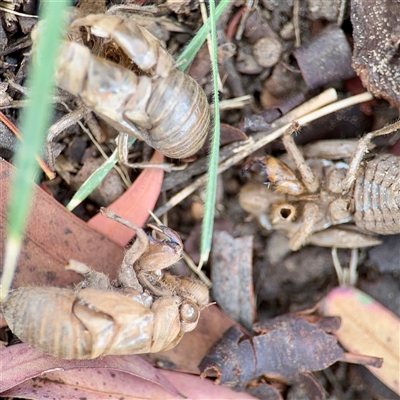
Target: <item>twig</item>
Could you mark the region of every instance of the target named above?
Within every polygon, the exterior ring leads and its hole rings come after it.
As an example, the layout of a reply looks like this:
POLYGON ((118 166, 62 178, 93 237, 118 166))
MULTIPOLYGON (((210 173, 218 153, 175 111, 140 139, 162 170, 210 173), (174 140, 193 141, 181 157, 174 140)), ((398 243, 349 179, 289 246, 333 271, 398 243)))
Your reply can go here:
POLYGON ((300 30, 299 11, 299 0, 294 0, 293 7, 293 23, 295 35, 295 47, 297 48, 301 46, 301 37, 300 30))
POLYGON ((211 288, 212 284, 210 280, 204 273, 201 269, 197 267, 189 255, 184 251, 182 253, 182 257, 189 267, 194 273, 198 275, 198 276, 205 285, 209 288, 211 288))
MULTIPOLYGON (((335 89, 328 89, 319 95, 304 103, 271 124, 269 131, 271 131, 302 116, 337 100, 337 95, 335 89)), ((189 166, 185 171, 177 172, 166 177, 162 186, 162 191, 170 190, 180 184, 185 183, 194 176, 198 176, 207 170, 207 158, 202 158, 189 166)), ((238 148, 242 147, 243 142, 236 142, 227 145, 222 148, 221 147, 219 161, 220 163, 230 157, 238 151, 238 148)), ((263 132, 259 132, 252 135, 253 140, 256 141, 266 134, 263 132)))
POLYGON ((0 10, 5 12, 8 13, 13 14, 19 16, 30 18, 34 18, 36 19, 39 17, 36 15, 32 15, 19 12, 10 9, 5 7, 0 6, 0 10))
POLYGON ((86 106, 82 105, 78 108, 72 112, 64 103, 62 103, 67 109, 70 112, 61 118, 49 128, 47 138, 47 145, 46 143, 48 161, 51 168, 55 170, 55 161, 53 153, 52 146, 54 139, 58 137, 62 131, 79 121, 83 117, 91 111, 86 106))
MULTIPOLYGON (((16 137, 22 142, 23 138, 17 127, 0 111, 0 121, 1 121, 9 128, 11 132, 13 132, 16 137)), ((35 157, 40 167, 49 179, 51 180, 55 178, 55 173, 54 173, 43 159, 37 155, 35 157)))
POLYGON ((158 13, 159 12, 158 7, 153 5, 147 6, 141 6, 134 4, 127 4, 125 5, 114 5, 109 8, 106 12, 106 14, 115 15, 119 12, 125 12, 138 13, 136 12, 151 14, 153 15, 158 13))
POLYGON ((337 21, 337 25, 340 27, 343 23, 345 13, 347 5, 347 0, 341 0, 337 21))
POLYGON ((5 55, 11 54, 19 50, 32 46, 32 40, 28 37, 24 36, 20 40, 16 40, 15 42, 10 45, 6 46, 3 50, 0 51, 0 57, 7 56, 5 55))
POLYGON ((251 12, 256 8, 257 4, 257 0, 247 0, 246 3, 244 7, 244 11, 240 20, 235 38, 239 42, 242 38, 243 33, 245 28, 246 22, 251 12))
POLYGON ((246 95, 244 96, 237 97, 230 99, 220 101, 219 105, 219 109, 221 110, 225 110, 238 109, 242 108, 246 105, 251 104, 253 100, 253 96, 251 95, 246 95))

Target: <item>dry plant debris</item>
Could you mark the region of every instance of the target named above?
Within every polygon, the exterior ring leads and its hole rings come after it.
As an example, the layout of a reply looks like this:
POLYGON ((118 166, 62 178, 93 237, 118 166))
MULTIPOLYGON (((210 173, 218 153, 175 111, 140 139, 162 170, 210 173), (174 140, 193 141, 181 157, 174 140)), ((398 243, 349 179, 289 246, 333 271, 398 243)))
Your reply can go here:
POLYGON ((255 316, 255 310, 252 271, 253 236, 245 236, 238 238, 233 238, 229 233, 222 231, 215 231, 213 237, 213 245, 211 257, 212 263, 211 279, 213 283, 212 291, 214 298, 219 306, 229 315, 238 322, 242 324, 245 328, 250 329, 254 322, 255 316))
MULTIPOLYGON (((258 158, 268 155, 287 163, 298 180, 297 167, 290 162, 279 138, 291 121, 300 120, 304 128, 294 139, 309 165, 314 160, 333 165, 347 162, 357 147, 357 140, 352 141, 349 148, 343 139, 358 138, 366 132, 376 131, 398 118, 398 111, 368 94, 348 97, 363 91, 361 81, 368 90, 398 107, 396 76, 398 68, 396 15, 398 6, 390 2, 330 1, 318 0, 270 1, 234 0, 218 23, 222 134, 219 172, 223 173, 218 213, 230 228, 232 243, 252 237, 252 253, 248 245, 242 255, 246 260, 246 277, 254 276, 255 289, 247 282, 235 287, 231 300, 246 300, 247 306, 239 311, 243 314, 257 301, 257 321, 313 306, 337 284, 329 249, 316 246, 358 247, 376 245, 382 241, 386 247, 360 250, 359 286, 396 313, 399 302, 397 255, 399 235, 380 238, 354 228, 355 215, 352 208, 351 221, 314 232, 306 240, 307 246, 292 254, 288 244, 293 232, 277 228, 270 214, 282 201, 282 194, 259 185, 259 178, 253 176, 249 185, 240 175, 240 162, 253 153, 258 158), (320 120, 313 122, 312 113, 338 99, 345 98, 340 104, 351 107, 332 113, 338 106, 316 111, 320 120), (262 231, 238 206, 238 200, 266 228, 262 231), (323 152, 333 144, 336 160, 323 152), (353 70, 349 67, 353 42, 353 70), (330 84, 335 88, 320 93, 330 84), (359 107, 359 101, 373 100, 359 107), (311 142, 322 140, 322 146, 311 142), (360 78, 350 78, 356 72, 360 78)), ((111 202, 107 188, 102 188, 99 198, 86 201, 75 211, 90 227, 68 212, 50 196, 66 205, 74 190, 71 185, 87 159, 98 157, 97 163, 115 150, 117 133, 112 126, 121 122, 118 106, 92 112, 75 96, 59 90, 52 99, 56 104, 54 123, 49 132, 53 147, 58 177, 52 181, 44 179, 37 194, 14 287, 39 286, 44 296, 55 294, 42 286, 63 287, 78 282, 76 272, 62 270, 67 259, 77 258, 114 279, 123 257, 123 248, 132 238, 134 231, 96 213, 101 201, 111 202)), ((84 44, 85 61, 91 63, 95 60, 114 78, 113 72, 122 70, 129 83, 151 81, 155 70, 136 76, 135 58, 124 54, 114 38, 128 25, 148 38, 142 26, 156 38, 143 47, 146 58, 163 48, 176 57, 202 23, 198 1, 135 0, 129 4, 106 6, 103 1, 80 0, 77 13, 85 16, 79 30, 69 29, 79 43, 65 42, 66 49, 84 44), (117 26, 107 26, 108 35, 98 29, 100 21, 134 21, 117 26), (93 18, 93 10, 104 15, 93 18)), ((113 388, 121 388, 127 399, 133 393, 145 398, 170 398, 176 394, 175 390, 154 389, 155 382, 161 383, 161 372, 153 376, 135 356, 107 356, 103 359, 73 361, 75 367, 64 375, 61 370, 38 377, 47 370, 44 361, 51 359, 50 369, 65 366, 68 361, 37 354, 23 343, 0 350, 7 361, 17 360, 21 363, 8 371, 16 377, 5 395, 24 397, 57 396, 61 393, 67 397, 118 398, 113 388), (118 372, 117 364, 129 359, 140 370, 137 377, 118 372), (114 371, 100 371, 103 360, 113 365, 114 371), (84 381, 94 384, 88 391, 84 381)), ((205 143, 200 152, 183 160, 189 167, 165 175, 162 170, 146 170, 141 175, 120 165, 119 174, 126 187, 132 186, 109 207, 138 226, 143 226, 161 191, 164 195, 157 205, 159 217, 168 209, 168 223, 189 246, 188 235, 195 236, 196 218, 192 210, 197 198, 188 196, 204 184, 207 160, 205 143)), ((305 398, 322 399, 327 397, 359 399, 391 397, 371 386, 372 378, 359 369, 336 364, 320 373, 303 372, 291 377, 251 376, 246 390, 255 397, 282 400, 305 398)), ((29 92, 24 86, 31 43, 29 33, 36 19, 12 13, 1 13, 0 36, 1 106, 7 119, 16 125, 29 92)), ((184 335, 179 344, 171 350, 145 355, 154 365, 199 375, 197 366, 209 348, 234 324, 242 332, 246 331, 214 305, 204 310, 195 330, 184 335)), ((220 392, 223 388, 189 375, 166 372, 164 376, 186 397, 246 398, 246 393, 220 392)), ((391 153, 399 155, 394 136, 374 138, 374 148, 352 171, 375 189, 379 181, 373 162, 391 153)), ((355 348, 351 338, 360 337, 374 327, 386 326, 386 312, 375 302, 372 322, 364 317, 356 323, 356 333, 348 333, 346 315, 342 315, 344 329, 335 333, 348 351, 370 355, 367 350, 355 348)), ((212 103, 209 53, 205 45, 197 55, 189 71, 212 103)), ((291 347, 286 345, 288 337, 302 338, 297 332, 288 332, 275 326, 271 331, 263 332, 251 342, 261 346, 275 333, 281 346, 280 361, 291 347)), ((389 372, 384 363, 394 355, 394 345, 372 354, 384 358, 383 369, 373 371, 379 379, 395 391, 395 362, 389 372)), ((7 186, 12 167, 1 161, 1 245, 5 239, 7 186)), ((148 165, 153 150, 144 142, 136 141, 129 155, 130 166, 148 165)), ((285 202, 297 209, 296 229, 309 223, 309 214, 302 212, 306 203, 313 203, 315 199, 284 195, 285 202)), ((215 297, 222 307, 220 282, 225 276, 235 277, 230 268, 239 267, 236 262, 223 268, 224 275, 211 263, 204 273, 213 276, 215 297)), ((87 311, 79 293, 102 292, 97 288, 57 289, 57 294, 87 311)), ((355 315, 362 314, 346 291, 340 287, 326 298, 326 304, 349 302, 355 315)), ((0 155, 9 160, 15 147, 7 134, 0 136, 0 155)), ((337 346, 331 336, 314 325, 309 337, 329 338, 322 347, 334 351, 337 346)), ((322 179, 317 193, 329 194, 319 204, 323 212, 329 208, 332 192, 326 191, 330 179, 322 179)), ((7 3, 14 11, 35 14, 34 1, 7 3)), ((302 352, 300 358, 289 362, 288 370, 298 367, 311 371, 309 360, 302 352)), ((379 209, 389 209, 379 197, 373 197, 373 222, 380 221, 379 209)), ((152 161, 171 171, 177 167, 159 153, 154 153, 152 161)), ((127 329, 131 321, 118 319, 116 311, 111 309, 112 325, 127 329)), ((123 286, 103 292, 125 303, 123 286)), ((184 282, 188 270, 181 261, 170 272, 181 274, 184 282)), ((345 195, 338 190, 336 199, 354 201, 353 185, 345 195)), ((246 346, 250 333, 236 333, 240 340, 233 347, 246 346)), ((94 75, 89 73, 96 94, 104 87, 94 75)), ((142 95, 154 94, 152 83, 140 86, 142 95)), ((392 337, 381 329, 373 337, 374 349, 380 337, 392 337)), ((141 316, 163 314, 134 306, 141 316)), ((342 265, 348 265, 348 252, 338 252, 342 265)), ((396 177, 395 173, 387 174, 396 195, 396 177)), ((250 310, 242 322, 250 327, 253 316, 250 310)), ((72 61, 74 73, 89 71, 72 61)), ((387 234, 389 225, 386 212, 381 232, 387 234)), ((265 373, 278 373, 265 359, 265 373)), ((160 61, 154 68, 166 74, 168 69, 160 61)), ((112 89, 120 87, 118 81, 110 80, 112 89)), ((136 127, 128 120, 128 135, 136 127)), ((254 351, 242 355, 254 361, 254 351)), ((177 67, 166 54, 167 66, 177 67)), ((333 223, 322 211, 324 223, 333 223)), ((86 102, 88 96, 81 89, 79 93, 86 102)), ((99 317, 102 313, 97 309, 89 312, 99 317)), ((143 107, 143 103, 130 97, 133 103, 143 107)), ((182 103, 176 99, 173 103, 178 110, 182 103)), ((142 134, 145 127, 135 119, 142 134)), ((303 326, 304 322, 293 322, 293 327, 303 326)), ((179 109, 179 117, 190 114, 179 109)), ((306 343, 303 348, 310 351, 314 348, 306 343)), ((341 314, 337 306, 331 315, 341 314)), ((386 195, 393 203, 397 196, 386 195)))
POLYGON ((305 82, 310 89, 316 88, 341 79, 348 79, 354 76, 355 72, 351 67, 351 50, 344 33, 337 25, 329 25, 316 35, 315 35, 311 41, 295 50, 293 54, 295 56, 305 82))
MULTIPOLYGON (((118 266, 122 263, 123 250, 109 239, 93 230, 84 222, 66 210, 64 206, 43 190, 36 186, 34 201, 26 230, 25 239, 20 258, 19 265, 13 284, 15 288, 30 285, 39 285, 65 287, 71 284, 80 282, 76 273, 65 271, 65 266, 71 258, 76 258, 89 265, 95 265, 98 270, 108 274, 114 280, 118 266)), ((1 257, 3 257, 4 245, 6 238, 6 228, 7 214, 6 207, 9 196, 10 179, 14 171, 14 167, 5 160, 0 160, 0 175, 1 179, 0 202, 0 215, 1 221, 0 225, 1 257)))
POLYGON ((208 399, 254 399, 254 397, 241 393, 237 393, 227 388, 214 386, 211 381, 205 381, 196 376, 169 371, 163 371, 154 367, 138 356, 134 355, 113 357, 107 356, 102 359, 88 360, 64 360, 44 355, 25 344, 18 344, 8 347, 2 354, 3 359, 7 364, 8 368, 3 372, 0 388, 0 394, 4 397, 33 398, 58 398, 62 395, 71 400, 80 400, 84 397, 88 400, 120 400, 122 395, 126 400, 137 399, 137 393, 140 393, 141 398, 167 400, 187 398, 202 398, 206 392, 208 399))
MULTIPOLYGON (((210 371, 217 372, 217 382, 238 390, 243 390, 263 377, 267 380, 289 383, 295 383, 299 375, 310 372, 324 369, 336 362, 346 358, 336 339, 331 333, 337 330, 340 324, 340 319, 336 317, 326 318, 300 313, 296 315, 284 315, 271 320, 255 324, 252 329, 260 335, 247 339, 235 326, 229 329, 221 340, 212 347, 199 366, 204 377, 210 371)), ((371 358, 363 360, 378 367, 383 360, 371 358)), ((319 398, 322 398, 323 391, 321 387, 319 398)))
POLYGON ((365 87, 378 98, 383 98, 396 107, 400 107, 400 85, 399 81, 400 75, 399 46, 400 40, 399 35, 398 16, 400 13, 400 4, 391 0, 387 0, 376 2, 367 2, 360 0, 351 0, 351 18, 354 30, 353 34, 354 40, 353 67, 365 87))

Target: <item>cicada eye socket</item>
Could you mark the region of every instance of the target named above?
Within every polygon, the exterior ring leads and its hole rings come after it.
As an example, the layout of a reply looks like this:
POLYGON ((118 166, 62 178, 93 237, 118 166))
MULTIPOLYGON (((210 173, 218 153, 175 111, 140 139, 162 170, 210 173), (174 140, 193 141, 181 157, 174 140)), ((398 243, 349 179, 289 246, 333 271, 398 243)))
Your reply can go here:
POLYGON ((291 204, 287 203, 283 203, 285 204, 278 204, 278 205, 274 207, 273 214, 273 223, 277 223, 280 221, 292 222, 295 218, 297 213, 296 207, 291 204))

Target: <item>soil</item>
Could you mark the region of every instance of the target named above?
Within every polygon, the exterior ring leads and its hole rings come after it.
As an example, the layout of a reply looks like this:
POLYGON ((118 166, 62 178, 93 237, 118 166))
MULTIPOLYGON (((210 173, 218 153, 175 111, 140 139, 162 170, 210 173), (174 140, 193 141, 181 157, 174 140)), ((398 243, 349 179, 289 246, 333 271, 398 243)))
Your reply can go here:
MULTIPOLYGON (((301 145, 324 139, 357 138, 368 132, 381 128, 398 118, 398 80, 392 83, 393 69, 399 70, 398 37, 396 30, 376 33, 392 39, 396 46, 389 70, 383 74, 384 84, 374 91, 380 78, 374 75, 369 79, 368 74, 376 62, 365 50, 370 45, 359 38, 364 14, 369 11, 360 6, 361 1, 288 0, 282 1, 262 0, 258 1, 232 0, 217 25, 219 72, 222 84, 221 101, 243 96, 250 96, 239 106, 221 111, 221 123, 226 124, 228 142, 240 143, 235 128, 250 137, 268 128, 273 121, 327 88, 334 87, 342 99, 364 91, 363 85, 377 97, 373 101, 350 107, 322 118, 304 127, 296 137, 296 142, 301 145)), ((313 307, 338 283, 329 248, 307 246, 296 252, 279 251, 279 235, 275 232, 268 232, 238 204, 238 192, 246 183, 260 180, 254 175, 241 176, 242 161, 222 173, 218 188, 215 229, 225 231, 235 238, 252 236, 252 261, 253 289, 250 293, 256 304, 255 321, 313 307)), ((1 111, 18 126, 26 78, 30 55, 30 32, 36 20, 2 13, 0 36, 1 111)), ((102 158, 98 149, 79 125, 73 124, 58 135, 52 148, 56 161, 57 177, 51 181, 42 176, 41 186, 62 205, 66 205, 81 184, 101 163, 102 158)), ((380 246, 360 250, 357 286, 400 317, 400 235, 384 236, 380 246)), ((153 5, 158 6, 157 14, 145 13, 150 29, 176 58, 202 24, 198 1, 134 1, 127 2, 138 8, 153 5)), ((339 363, 315 374, 330 399, 398 399, 363 367, 339 363)), ((187 250, 194 260, 198 259, 199 227, 202 216, 203 188, 185 199, 168 213, 168 226, 179 232, 187 250)), ((109 205, 125 191, 127 183, 134 182, 141 171, 121 167, 121 174, 114 171, 108 175, 106 182, 72 212, 86 222, 98 212, 99 207, 109 205)), ((201 152, 190 160, 190 172, 166 172, 163 189, 155 210, 204 172, 207 153, 201 152)), ((82 121, 108 156, 114 151, 116 131, 92 113, 82 121)), ((188 71, 204 89, 210 102, 212 98, 210 63, 207 47, 203 45, 188 71)), ((17 140, 4 125, 0 124, 0 156, 12 162, 17 140)), ((144 162, 150 160, 152 149, 138 140, 130 150, 130 162, 144 162)), ((397 134, 376 139, 377 152, 396 152, 397 134)), ((284 149, 279 139, 255 152, 256 156, 284 154, 284 149)), ((34 15, 38 5, 32 0, 12 3, 17 11, 34 15)), ((307 394, 299 392, 298 386, 283 391, 284 399, 308 399, 307 394)), ((64 105, 56 102, 53 123, 68 113, 64 105)), ((348 266, 350 254, 349 250, 339 250, 341 265, 348 266)), ((63 92, 68 108, 77 109, 76 98, 63 92)), ((379 47, 381 60, 388 54, 378 41, 372 44, 379 47)), ((204 271, 210 278, 212 262, 204 266, 204 271)), ((81 0, 80 8, 84 9, 86 3, 81 0)), ((392 13, 400 15, 398 6, 392 13)), ((168 160, 178 165, 180 161, 168 160)))

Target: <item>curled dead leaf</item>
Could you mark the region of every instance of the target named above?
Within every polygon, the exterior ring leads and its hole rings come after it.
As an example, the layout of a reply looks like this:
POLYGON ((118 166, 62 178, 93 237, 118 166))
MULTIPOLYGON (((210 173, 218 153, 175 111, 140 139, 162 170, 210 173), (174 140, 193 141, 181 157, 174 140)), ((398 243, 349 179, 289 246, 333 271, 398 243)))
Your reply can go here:
MULTIPOLYGON (((310 389, 310 395, 314 398, 324 398, 315 396, 319 383, 309 381, 307 374, 313 371, 323 370, 338 361, 348 359, 336 339, 331 333, 339 328, 340 322, 338 317, 324 318, 312 314, 302 313, 285 315, 260 323, 254 324, 253 329, 260 334, 252 338, 246 337, 235 327, 230 328, 225 334, 223 338, 214 345, 199 366, 203 377, 213 373, 217 374, 217 383, 239 390, 243 390, 254 385, 261 377, 289 384, 295 384, 303 380, 310 383, 304 386, 310 389)), ((364 358, 363 362, 372 362, 376 359, 364 358)), ((324 393, 321 387, 319 393, 324 393)))

